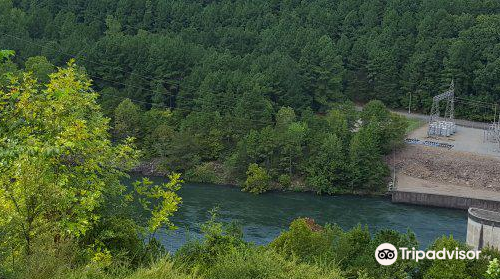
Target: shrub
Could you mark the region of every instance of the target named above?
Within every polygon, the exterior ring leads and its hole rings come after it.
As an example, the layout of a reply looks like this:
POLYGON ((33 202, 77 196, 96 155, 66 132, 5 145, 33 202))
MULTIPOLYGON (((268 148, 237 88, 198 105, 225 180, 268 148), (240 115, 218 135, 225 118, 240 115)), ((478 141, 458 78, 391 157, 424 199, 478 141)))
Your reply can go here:
POLYGON ((119 216, 104 216, 81 240, 81 246, 94 246, 94 248, 104 249, 111 252, 111 255, 115 258, 119 257, 120 258, 125 259, 135 266, 141 264, 145 253, 144 242, 140 236, 141 229, 134 221, 128 218, 123 218, 119 216), (99 247, 95 247, 97 243, 99 247))
POLYGON ((301 218, 293 221, 290 226, 289 231, 284 232, 273 241, 269 246, 288 258, 296 258, 302 261, 311 262, 319 257, 323 257, 330 252, 333 239, 333 231, 329 228, 324 228, 314 223, 313 219, 301 218))
POLYGON ((300 261, 327 267, 338 265, 345 273, 346 277, 377 278, 405 278, 415 270, 415 263, 407 261, 399 261, 388 267, 379 265, 374 258, 374 251, 379 244, 386 242, 392 243, 399 247, 410 247, 418 245, 413 233, 404 234, 391 230, 378 231, 372 238, 367 228, 358 226, 348 231, 344 231, 338 226, 327 225, 323 227, 316 225, 312 219, 302 218, 294 220, 291 224, 289 231, 284 232, 271 243, 270 247, 288 259, 296 259, 300 261))
POLYGON ((223 224, 216 221, 216 214, 212 212, 212 216, 209 221, 202 225, 202 231, 204 234, 203 240, 194 240, 187 243, 180 248, 176 253, 174 258, 176 263, 183 267, 191 268, 196 267, 204 270, 210 267, 221 256, 227 253, 236 247, 247 246, 243 240, 243 235, 240 227, 238 227, 235 223, 223 224))
POLYGON ((290 187, 291 185, 291 179, 289 175, 285 174, 281 174, 278 179, 278 183, 279 183, 281 187, 285 189, 290 187))
MULTIPOLYGON (((418 243, 415 236, 412 232, 408 232, 405 234, 392 230, 382 230, 375 233, 371 239, 370 243, 365 245, 365 249, 361 250, 358 255, 353 255, 352 260, 349 264, 349 272, 353 274, 365 271, 371 278, 399 278, 404 279, 408 278, 409 274, 413 274, 418 265, 413 261, 396 261, 393 265, 387 266, 382 266, 377 263, 374 257, 374 252, 379 245, 383 243, 390 243, 398 247, 418 247, 418 243)), ((366 232, 361 234, 365 236, 366 232)))
POLYGON ((268 190, 271 179, 266 170, 257 164, 253 163, 250 164, 246 173, 247 174, 247 178, 244 184, 243 190, 251 193, 258 194, 265 192, 268 190))
MULTIPOLYGON (((472 274, 472 270, 476 268, 472 268, 475 264, 473 260, 448 259, 446 260, 423 260, 420 265, 420 273, 423 279, 432 279, 437 278, 448 279, 461 279, 478 278, 483 275, 484 271, 479 274, 472 274)), ((460 250, 469 250, 467 245, 456 240, 452 236, 448 237, 444 236, 435 241, 428 249, 431 250, 442 250, 444 247, 448 250, 454 250, 457 248, 460 250)))
POLYGON ((217 167, 214 162, 207 162, 199 165, 190 170, 186 171, 185 176, 186 180, 192 182, 209 183, 218 184, 222 183, 222 181, 217 173, 217 167))
POLYGON ((489 262, 489 265, 487 270, 485 274, 485 279, 499 279, 500 277, 500 265, 497 258, 495 258, 489 262))
POLYGON ((336 268, 331 268, 328 270, 324 270, 316 266, 285 259, 285 258, 274 251, 261 247, 251 247, 244 249, 234 249, 229 253, 223 256, 216 262, 214 266, 210 268, 206 274, 206 278, 217 279, 252 279, 256 278, 267 279, 321 279, 325 278, 334 279, 338 279, 342 278, 340 271, 336 268))
POLYGON ((198 276, 184 273, 178 269, 175 268, 173 262, 168 259, 163 259, 150 267, 146 268, 142 268, 138 270, 134 273, 126 278, 127 279, 184 279, 194 279, 199 278, 198 276))
POLYGON ((173 263, 169 258, 165 258, 150 266, 137 269, 135 272, 127 275, 112 275, 108 272, 106 272, 99 268, 94 266, 88 266, 81 268, 70 270, 68 272, 59 274, 53 277, 46 277, 44 278, 59 279, 117 279, 121 278, 130 279, 162 279, 166 278, 171 279, 193 279, 200 278, 194 275, 186 274, 174 267, 173 263))

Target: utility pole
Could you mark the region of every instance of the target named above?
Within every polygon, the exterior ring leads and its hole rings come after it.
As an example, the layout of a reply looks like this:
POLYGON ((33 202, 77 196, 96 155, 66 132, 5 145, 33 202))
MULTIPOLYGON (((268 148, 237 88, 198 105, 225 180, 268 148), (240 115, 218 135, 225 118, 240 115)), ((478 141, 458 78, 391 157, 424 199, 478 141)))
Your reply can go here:
POLYGON ((395 149, 393 149, 393 189, 395 189, 397 187, 396 182, 396 158, 395 149))
POLYGON ((412 93, 410 90, 409 95, 410 93, 409 101, 408 110, 408 114, 411 114, 411 105, 412 97, 412 93))
MULTIPOLYGON (((497 108, 497 106, 499 105, 495 104, 494 109, 494 123, 493 123, 495 126, 496 122, 497 108)), ((500 122, 500 114, 499 116, 499 124, 500 122)))

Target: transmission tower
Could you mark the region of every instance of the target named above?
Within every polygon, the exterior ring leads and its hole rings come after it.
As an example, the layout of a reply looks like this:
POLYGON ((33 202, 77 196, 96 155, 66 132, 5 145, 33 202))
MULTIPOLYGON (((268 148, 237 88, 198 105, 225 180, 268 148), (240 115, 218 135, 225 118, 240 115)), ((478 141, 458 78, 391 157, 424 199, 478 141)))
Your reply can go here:
POLYGON ((487 138, 490 142, 497 143, 498 143, 499 147, 499 151, 500 149, 500 114, 499 116, 498 123, 497 120, 497 115, 496 117, 497 109, 497 105, 495 105, 495 110, 494 108, 495 113, 494 120, 492 124, 491 123, 487 131, 487 138))
POLYGON ((454 82, 452 79, 449 89, 443 93, 433 97, 433 102, 429 119, 429 123, 428 136, 449 136, 456 132, 456 126, 454 116, 454 104, 455 100, 454 89, 454 82), (446 107, 444 117, 441 117, 440 112, 440 104, 443 99, 446 103, 446 107))

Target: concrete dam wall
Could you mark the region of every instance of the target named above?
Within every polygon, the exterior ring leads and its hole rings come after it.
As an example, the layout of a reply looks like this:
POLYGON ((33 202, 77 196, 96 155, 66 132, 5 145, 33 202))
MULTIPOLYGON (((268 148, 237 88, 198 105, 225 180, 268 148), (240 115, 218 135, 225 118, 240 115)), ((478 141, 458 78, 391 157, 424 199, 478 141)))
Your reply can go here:
POLYGON ((392 202, 399 203, 403 203, 419 205, 441 207, 449 208, 462 209, 467 210, 472 207, 494 211, 500 211, 500 202, 495 200, 489 200, 466 197, 455 196, 430 193, 409 192, 403 191, 393 191, 392 194, 392 202))
POLYGON ((481 249, 485 247, 492 247, 500 249, 500 212, 496 212, 482 209, 474 208, 469 208, 468 213, 467 240, 466 239, 467 244, 475 249, 481 249))

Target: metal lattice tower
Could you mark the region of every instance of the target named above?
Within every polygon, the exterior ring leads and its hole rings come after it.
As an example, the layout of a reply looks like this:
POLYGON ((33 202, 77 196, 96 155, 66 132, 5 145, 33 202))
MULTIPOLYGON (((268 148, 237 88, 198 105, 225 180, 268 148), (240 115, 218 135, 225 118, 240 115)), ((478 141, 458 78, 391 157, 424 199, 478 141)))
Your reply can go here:
POLYGON ((490 125, 488 129, 486 134, 487 136, 487 140, 494 143, 498 143, 499 147, 499 151, 500 149, 500 122, 494 122, 494 123, 490 125))
POLYGON ((456 128, 454 117, 454 104, 455 100, 454 89, 454 82, 452 79, 449 89, 443 93, 433 97, 433 103, 429 119, 429 126, 428 135, 440 135, 449 136, 455 132, 456 128), (446 107, 444 117, 441 117, 440 112, 440 101, 446 101, 446 107))
POLYGON ((430 116, 429 122, 434 122, 440 120, 446 120, 454 122, 454 82, 452 79, 449 89, 445 92, 439 95, 433 97, 433 103, 431 111, 430 116), (444 118, 441 118, 440 113, 440 101, 446 100, 446 108, 444 118))

